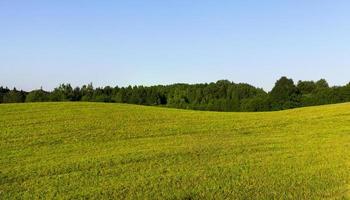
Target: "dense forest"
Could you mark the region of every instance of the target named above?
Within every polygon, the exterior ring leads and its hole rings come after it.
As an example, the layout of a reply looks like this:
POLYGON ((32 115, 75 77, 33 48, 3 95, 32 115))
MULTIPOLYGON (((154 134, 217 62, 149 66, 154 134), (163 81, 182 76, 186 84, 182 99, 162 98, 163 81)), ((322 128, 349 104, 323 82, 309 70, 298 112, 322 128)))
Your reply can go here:
POLYGON ((193 84, 180 84, 151 86, 147 87, 143 86, 113 87, 108 86, 95 88, 90 84, 74 88, 69 84, 62 84, 50 92, 40 89, 29 92, 20 91, 15 88, 11 90, 5 87, 0 87, 0 103, 38 102, 59 101, 79 101, 102 102, 110 102, 125 103, 145 105, 157 105, 178 108, 201 110, 222 111, 265 111, 280 110, 308 106, 337 103, 350 101, 350 83, 344 86, 338 86, 330 87, 326 80, 322 79, 318 81, 299 81, 296 85, 293 80, 286 77, 281 77, 275 84, 272 90, 267 93, 262 89, 243 83, 234 83, 227 80, 220 80, 215 83, 193 84))

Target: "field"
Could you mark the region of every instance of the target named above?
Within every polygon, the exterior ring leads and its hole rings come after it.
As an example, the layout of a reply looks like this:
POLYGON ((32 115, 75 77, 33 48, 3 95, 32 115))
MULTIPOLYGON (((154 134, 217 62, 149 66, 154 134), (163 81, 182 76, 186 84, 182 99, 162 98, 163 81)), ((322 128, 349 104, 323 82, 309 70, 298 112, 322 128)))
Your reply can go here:
POLYGON ((113 199, 348 199, 350 195, 350 104, 340 104, 264 113, 229 113, 194 111, 120 104, 87 103, 30 103, 26 104, 4 104, 0 106, 0 199, 31 199, 35 198, 52 199, 108 198, 113 199))

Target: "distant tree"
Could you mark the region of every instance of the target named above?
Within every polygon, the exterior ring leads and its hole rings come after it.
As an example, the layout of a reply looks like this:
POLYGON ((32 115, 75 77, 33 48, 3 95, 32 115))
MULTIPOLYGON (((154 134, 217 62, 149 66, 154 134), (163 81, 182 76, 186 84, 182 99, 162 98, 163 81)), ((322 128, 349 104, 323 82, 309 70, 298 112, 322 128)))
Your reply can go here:
POLYGON ((104 92, 106 91, 102 88, 96 88, 93 93, 92 99, 89 101, 100 102, 111 102, 111 96, 104 92))
POLYGON ((53 101, 73 101, 74 99, 74 94, 72 86, 69 84, 60 84, 59 87, 55 88, 53 92, 51 93, 50 98, 53 101))
POLYGON ((94 88, 92 83, 89 83, 87 86, 85 85, 82 86, 80 90, 81 98, 82 101, 92 101, 93 99, 94 92, 94 88))
POLYGON ((315 83, 316 87, 314 91, 313 92, 311 97, 309 97, 311 102, 310 105, 320 105, 332 103, 336 103, 337 101, 336 102, 334 98, 334 94, 335 90, 332 88, 330 88, 328 83, 325 79, 321 79, 315 83))
POLYGON ((3 99, 3 103, 21 103, 25 101, 25 95, 26 95, 24 91, 17 91, 15 87, 14 89, 4 94, 3 99))
POLYGON ((316 88, 320 89, 324 88, 323 89, 325 88, 329 88, 329 86, 328 82, 324 79, 321 79, 314 84, 316 84, 316 88))
POLYGON ((82 95, 81 91, 79 87, 75 87, 73 91, 72 100, 73 101, 80 101, 82 97, 82 95))
POLYGON ((315 91, 315 90, 317 86, 315 82, 313 81, 299 81, 297 85, 297 87, 301 94, 309 94, 315 91))
POLYGON ((236 84, 227 80, 220 80, 216 82, 200 84, 179 84, 151 86, 150 87, 142 86, 115 87, 113 88, 108 86, 104 87, 94 88, 92 83, 78 87, 72 88, 71 84, 61 84, 51 92, 46 92, 41 89, 27 93, 23 91, 11 90, 0 86, 0 103, 15 102, 21 102, 25 101, 29 102, 38 101, 87 101, 128 103, 146 105, 162 105, 170 107, 200 110, 225 111, 259 111, 278 110, 306 106, 345 102, 350 100, 350 83, 344 86, 340 86, 330 87, 324 78, 316 82, 310 81, 300 81, 295 86, 292 79, 282 77, 276 83, 273 89, 268 94, 262 89, 243 83, 236 84))
POLYGON ((257 97, 243 99, 241 105, 241 109, 239 110, 244 111, 252 112, 259 111, 266 111, 270 110, 269 100, 267 95, 262 95, 258 96, 255 96, 257 97))
POLYGON ((37 90, 34 90, 28 93, 25 100, 27 102, 44 102, 49 101, 50 97, 50 94, 47 92, 41 89, 37 90))
POLYGON ((298 107, 300 104, 300 93, 298 89, 294 84, 293 80, 285 77, 282 77, 276 82, 274 87, 269 94, 271 105, 271 109, 274 110, 278 110, 292 108, 298 107))
POLYGON ((344 102, 350 101, 350 81, 347 85, 343 86, 341 91, 343 98, 344 102))
POLYGON ((7 87, 5 88, 1 86, 0 89, 0 103, 3 103, 3 99, 4 95, 10 91, 7 87))

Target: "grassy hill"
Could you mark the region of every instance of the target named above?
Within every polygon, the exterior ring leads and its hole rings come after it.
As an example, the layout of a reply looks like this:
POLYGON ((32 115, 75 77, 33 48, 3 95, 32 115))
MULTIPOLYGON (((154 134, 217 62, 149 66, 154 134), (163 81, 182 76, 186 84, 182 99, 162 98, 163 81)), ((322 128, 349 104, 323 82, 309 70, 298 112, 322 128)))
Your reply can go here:
POLYGON ((342 104, 314 107, 267 113, 226 113, 193 111, 131 105, 94 103, 34 103, 32 104, 14 104, 0 105, 0 199, 27 198, 111 198, 124 199, 254 199, 345 199, 349 198, 350 182, 350 104, 342 104))

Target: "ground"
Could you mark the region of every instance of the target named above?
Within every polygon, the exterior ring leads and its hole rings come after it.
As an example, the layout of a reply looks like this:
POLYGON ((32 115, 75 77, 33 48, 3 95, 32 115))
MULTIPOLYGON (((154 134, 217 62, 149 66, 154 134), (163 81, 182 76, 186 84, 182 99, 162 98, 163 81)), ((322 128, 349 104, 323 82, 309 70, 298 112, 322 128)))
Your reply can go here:
POLYGON ((229 113, 194 111, 120 104, 88 103, 68 103, 0 104, 0 199, 60 198, 65 199, 79 198, 113 199, 348 199, 350 186, 350 103, 305 108, 276 112, 254 113, 229 113))

